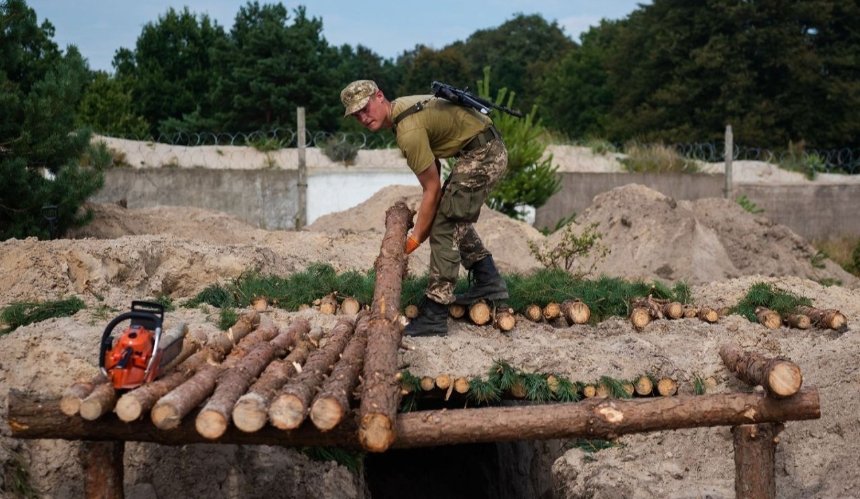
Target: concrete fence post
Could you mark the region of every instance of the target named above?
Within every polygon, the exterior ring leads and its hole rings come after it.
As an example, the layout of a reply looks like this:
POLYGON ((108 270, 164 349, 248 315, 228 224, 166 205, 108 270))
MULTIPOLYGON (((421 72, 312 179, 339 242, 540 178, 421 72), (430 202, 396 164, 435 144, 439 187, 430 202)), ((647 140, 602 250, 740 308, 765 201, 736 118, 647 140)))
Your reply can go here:
POLYGON ((295 221, 295 230, 301 230, 307 223, 307 176, 306 153, 306 138, 305 107, 297 107, 297 140, 298 162, 298 173, 297 188, 298 192, 297 201, 297 209, 295 221))
POLYGON ((725 197, 729 199, 733 198, 732 162, 733 158, 733 137, 731 125, 730 124, 726 126, 725 135, 725 151, 724 155, 725 159, 725 197))

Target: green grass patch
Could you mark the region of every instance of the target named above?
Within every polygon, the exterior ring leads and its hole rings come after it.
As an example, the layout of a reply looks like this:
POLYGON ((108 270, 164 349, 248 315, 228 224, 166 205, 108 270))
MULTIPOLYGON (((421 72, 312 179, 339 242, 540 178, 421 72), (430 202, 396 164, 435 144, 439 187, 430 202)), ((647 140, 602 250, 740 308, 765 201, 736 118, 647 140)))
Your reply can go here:
POLYGON ((0 334, 8 333, 20 327, 53 318, 70 316, 85 308, 84 302, 78 296, 54 301, 36 302, 14 302, 5 307, 0 313, 0 321, 7 326, 0 330, 0 334))
POLYGON ((237 322, 239 318, 239 314, 232 308, 230 307, 220 308, 218 326, 220 330, 227 331, 231 327, 237 322))
POLYGON ((740 302, 732 309, 732 313, 736 313, 745 317, 752 322, 758 322, 754 311, 759 307, 764 307, 772 310, 782 315, 793 313, 798 306, 812 306, 812 301, 808 298, 796 295, 780 289, 770 284, 758 282, 752 285, 748 292, 740 302))

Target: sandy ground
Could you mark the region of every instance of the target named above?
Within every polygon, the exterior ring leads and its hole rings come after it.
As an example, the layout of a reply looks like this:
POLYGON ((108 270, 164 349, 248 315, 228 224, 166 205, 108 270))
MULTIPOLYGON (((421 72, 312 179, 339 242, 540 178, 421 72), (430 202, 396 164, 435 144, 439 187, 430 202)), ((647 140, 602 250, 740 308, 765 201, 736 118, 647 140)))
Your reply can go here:
MULTIPOLYGON (((715 379, 711 392, 746 390, 723 367, 717 351, 728 340, 765 354, 786 356, 802 367, 805 385, 819 387, 822 405, 822 419, 788 424, 777 450, 778 497, 858 497, 860 479, 855 467, 860 441, 854 437, 860 425, 857 318, 860 314, 859 281, 828 260, 823 267, 812 266, 813 248, 793 232, 720 199, 677 202, 643 186, 628 185, 603 194, 580 217, 578 230, 595 222, 612 253, 597 265, 595 272, 619 277, 686 281, 693 285, 694 301, 716 307, 734 305, 755 282, 765 281, 812 299, 816 306, 843 310, 850 323, 845 331, 768 329, 733 315, 712 326, 695 320, 656 321, 638 333, 623 319, 611 319, 595 326, 558 327, 521 320, 511 333, 451 321, 448 337, 410 339, 414 350, 404 351, 401 361, 415 374, 481 375, 499 357, 527 371, 558 372, 584 382, 605 375, 623 378, 646 372, 676 376, 682 392, 691 393, 693 376, 715 379), (823 280, 842 282, 837 286, 821 286, 823 280)), ((75 315, 22 327, 0 339, 0 412, 10 387, 57 395, 73 380, 94 375, 98 340, 105 321, 127 308, 130 301, 166 293, 178 303, 213 283, 227 281, 248 270, 285 275, 322 260, 341 270, 371 268, 379 250, 385 209, 401 198, 416 207, 419 196, 417 188, 392 186, 351 210, 324 216, 302 232, 262 231, 226 215, 187 208, 128 210, 112 205, 94 205, 95 223, 60 241, 12 240, 0 242, 0 307, 15 301, 80 296, 89 307, 75 315)), ((366 497, 363 479, 334 464, 314 462, 290 449, 202 445, 173 448, 129 443, 126 454, 126 491, 133 497, 366 497)), ((734 497, 732 443, 728 427, 621 437, 618 446, 589 456, 577 449, 568 450, 552 467, 556 497, 734 497)), ((0 461, 8 468, 19 455, 29 470, 31 482, 43 497, 74 497, 82 493, 75 443, 48 441, 24 442, 0 436, 0 461)), ((559 234, 546 237, 529 226, 485 209, 477 228, 504 272, 527 272, 538 267, 527 242, 554 244, 559 234)), ((213 331, 218 311, 206 307, 170 312, 167 325, 184 320, 194 329, 213 331)), ((410 259, 410 272, 424 273, 429 253, 425 244, 410 259)), ((284 325, 296 314, 272 310, 275 322, 284 325)), ((331 327, 331 319, 305 312, 321 328, 331 327)), ((0 430, 8 435, 4 416, 0 430)))

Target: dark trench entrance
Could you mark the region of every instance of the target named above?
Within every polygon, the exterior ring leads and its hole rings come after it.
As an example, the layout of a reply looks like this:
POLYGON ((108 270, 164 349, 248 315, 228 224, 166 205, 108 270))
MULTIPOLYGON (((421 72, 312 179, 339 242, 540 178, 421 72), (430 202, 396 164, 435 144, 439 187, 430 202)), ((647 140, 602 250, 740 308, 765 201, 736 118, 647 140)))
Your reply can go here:
POLYGON ((364 462, 366 483, 372 499, 442 499, 465 498, 473 499, 490 498, 552 498, 551 465, 562 454, 561 445, 559 441, 524 441, 516 442, 457 445, 426 448, 390 450, 380 454, 367 454, 364 462))

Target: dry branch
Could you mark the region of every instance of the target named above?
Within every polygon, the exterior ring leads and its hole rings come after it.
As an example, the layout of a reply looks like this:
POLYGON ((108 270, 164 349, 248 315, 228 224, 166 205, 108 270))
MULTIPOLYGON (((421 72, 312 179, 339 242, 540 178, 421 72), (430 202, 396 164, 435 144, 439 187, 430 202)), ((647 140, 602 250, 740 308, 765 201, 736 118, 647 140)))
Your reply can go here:
POLYGON ((780 358, 770 358, 757 353, 744 351, 734 344, 725 344, 720 349, 720 355, 727 368, 741 380, 753 386, 759 385, 765 388, 769 395, 776 398, 783 398, 792 396, 800 390, 802 383, 802 374, 800 368, 794 363, 788 360, 780 358))
POLYGON ((387 210, 385 222, 386 230, 381 246, 380 253, 375 262, 376 278, 368 330, 367 354, 365 359, 363 387, 360 410, 359 439, 365 449, 375 452, 383 452, 394 442, 396 435, 394 426, 397 409, 400 401, 400 388, 396 378, 398 349, 401 342, 402 327, 398 319, 402 281, 407 269, 404 249, 407 229, 414 213, 401 201, 387 210))
POLYGON ((358 318, 355 331, 341 358, 315 398, 311 406, 310 417, 315 426, 322 431, 330 430, 339 424, 347 414, 350 406, 350 396, 358 384, 358 377, 362 367, 367 343, 367 329, 369 317, 365 315, 358 318))

